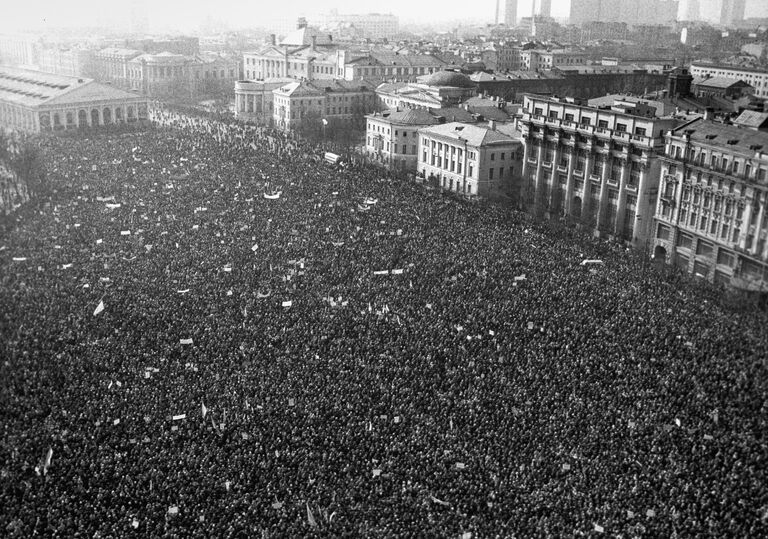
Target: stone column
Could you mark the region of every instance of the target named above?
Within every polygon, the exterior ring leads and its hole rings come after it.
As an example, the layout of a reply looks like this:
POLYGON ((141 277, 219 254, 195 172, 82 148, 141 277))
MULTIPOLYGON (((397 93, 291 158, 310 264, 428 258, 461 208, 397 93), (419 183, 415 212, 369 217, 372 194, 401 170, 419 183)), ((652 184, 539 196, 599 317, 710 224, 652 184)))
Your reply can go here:
POLYGON ((607 178, 611 168, 610 153, 601 156, 604 158, 602 171, 600 192, 597 211, 597 222, 596 226, 597 230, 601 230, 602 225, 604 224, 605 216, 604 207, 606 203, 607 178))
POLYGON ((548 205, 550 210, 554 211, 558 210, 552 206, 560 188, 559 185, 559 174, 557 169, 559 162, 562 150, 559 137, 558 137, 553 154, 553 159, 551 165, 552 174, 548 205))
POLYGON ((624 159, 620 159, 621 165, 622 165, 619 186, 619 193, 617 202, 616 221, 614 228, 614 234, 618 236, 623 233, 623 223, 626 207, 626 194, 625 190, 627 178, 629 171, 628 169, 631 162, 624 159))
POLYGON ((565 212, 567 216, 571 216, 573 192, 574 186, 574 177, 573 173, 576 159, 577 160, 579 151, 577 142, 570 149, 570 157, 567 172, 567 182, 565 192, 565 212))

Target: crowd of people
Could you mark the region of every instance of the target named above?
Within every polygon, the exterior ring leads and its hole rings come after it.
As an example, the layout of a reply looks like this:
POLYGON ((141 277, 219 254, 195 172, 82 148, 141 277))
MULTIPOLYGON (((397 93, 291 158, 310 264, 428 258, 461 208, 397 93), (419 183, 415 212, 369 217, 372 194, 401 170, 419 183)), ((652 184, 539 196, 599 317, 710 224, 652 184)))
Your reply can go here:
POLYGON ((0 362, 2 433, 0 440, 0 533, 7 537, 511 537, 768 537, 766 318, 761 314, 736 311, 691 285, 643 267, 623 247, 551 230, 504 206, 459 200, 415 181, 393 178, 365 165, 330 168, 317 147, 277 131, 156 110, 156 127, 140 133, 40 139, 52 198, 18 210, 15 227, 0 238, 0 362))

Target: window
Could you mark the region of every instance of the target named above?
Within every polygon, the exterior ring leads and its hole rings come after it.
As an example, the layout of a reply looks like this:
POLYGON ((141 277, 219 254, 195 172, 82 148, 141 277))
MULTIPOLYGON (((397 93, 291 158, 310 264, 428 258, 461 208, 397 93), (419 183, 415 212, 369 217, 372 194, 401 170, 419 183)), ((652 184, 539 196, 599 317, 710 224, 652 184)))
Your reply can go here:
POLYGON ((534 115, 540 116, 543 115, 543 109, 538 107, 537 107, 535 108, 534 109, 534 115))
POLYGON ((500 167, 499 170, 499 179, 503 179, 504 175, 504 167, 500 167))
POLYGON ((626 132, 626 128, 627 128, 626 124, 621 123, 617 123, 616 126, 616 131, 621 133, 626 132))
POLYGON ((553 110, 551 111, 549 111, 549 113, 548 117, 551 119, 558 119, 558 112, 553 110))
POLYGON ((645 136, 646 134, 646 129, 641 127, 636 127, 635 130, 635 135, 641 136, 645 136))
POLYGON ((662 224, 658 225, 657 233, 656 237, 659 239, 665 240, 669 240, 670 232, 670 227, 667 226, 662 224))
POLYGON ((699 240, 697 243, 696 254, 702 256, 711 257, 713 253, 713 245, 709 242, 699 240))
POLYGON ((574 115, 569 113, 566 113, 565 116, 565 120, 568 122, 573 122, 574 120, 574 115))
POLYGON ((589 126, 591 123, 591 118, 587 117, 582 117, 581 120, 581 124, 585 126, 589 126))
POLYGON ((500 155, 500 160, 505 160, 505 154, 503 151, 500 155))
POLYGON ((495 160, 495 155, 496 154, 492 153, 490 155, 490 160, 493 161, 495 160))
POLYGON ((677 247, 683 248, 690 249, 692 245, 692 237, 688 234, 682 233, 678 235, 676 243, 677 247))
POLYGON ((608 121, 606 120, 599 120, 598 123, 598 128, 608 128, 608 121))
POLYGON ((720 249, 718 253, 717 260, 717 264, 726 266, 733 267, 734 260, 734 256, 732 252, 722 249, 720 249))

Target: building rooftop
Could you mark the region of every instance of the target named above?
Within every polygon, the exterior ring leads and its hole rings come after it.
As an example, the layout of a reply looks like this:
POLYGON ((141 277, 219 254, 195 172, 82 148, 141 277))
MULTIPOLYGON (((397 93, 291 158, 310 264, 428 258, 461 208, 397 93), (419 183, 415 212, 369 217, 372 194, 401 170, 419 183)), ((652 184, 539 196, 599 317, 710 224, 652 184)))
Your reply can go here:
POLYGON ((701 118, 672 131, 676 136, 689 135, 691 142, 714 146, 721 149, 740 153, 749 157, 754 156, 755 152, 768 152, 768 132, 758 131, 733 125, 726 125, 701 118))
POLYGON ((768 112, 760 112, 749 110, 745 110, 732 122, 736 125, 753 129, 760 129, 768 125, 768 112))
POLYGON ((693 85, 702 86, 711 88, 726 89, 736 86, 743 87, 749 86, 749 84, 743 81, 730 78, 720 77, 697 77, 692 82, 693 85))
POLYGON ((453 71, 439 71, 424 78, 422 82, 428 86, 439 87, 441 86, 446 87, 472 88, 476 85, 469 77, 460 73, 453 71))
POLYGON ((312 38, 315 37, 316 45, 329 45, 333 44, 332 37, 326 32, 314 27, 307 26, 295 30, 288 34, 280 41, 280 45, 292 47, 307 46, 312 44, 312 38))
POLYGON ((511 137, 485 126, 469 125, 457 122, 448 123, 424 128, 419 131, 423 133, 437 135, 462 142, 466 141, 468 145, 479 147, 490 144, 501 143, 511 143, 516 141, 511 137))
POLYGON ((439 123, 437 118, 428 111, 421 109, 408 109, 402 110, 392 109, 379 113, 375 113, 368 116, 372 118, 386 120, 390 123, 398 125, 410 126, 421 125, 435 125, 439 123))
POLYGON ((695 67, 709 69, 716 69, 729 70, 759 73, 768 75, 768 69, 764 68, 754 68, 742 66, 731 65, 725 64, 721 64, 702 62, 692 62, 691 68, 695 67))
POLYGON ((110 86, 98 83, 92 79, 88 79, 51 74, 37 71, 0 66, 0 101, 30 107, 34 107, 44 105, 84 103, 116 99, 134 98, 138 95, 110 86))

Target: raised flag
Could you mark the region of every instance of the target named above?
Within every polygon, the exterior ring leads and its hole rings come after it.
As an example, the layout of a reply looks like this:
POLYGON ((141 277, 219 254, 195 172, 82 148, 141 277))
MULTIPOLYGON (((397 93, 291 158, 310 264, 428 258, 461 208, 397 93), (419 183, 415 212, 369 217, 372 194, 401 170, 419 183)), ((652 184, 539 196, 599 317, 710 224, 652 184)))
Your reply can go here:
POLYGON ((604 533, 604 528, 601 526, 597 524, 594 524, 594 531, 598 532, 599 533, 604 533))
POLYGON ((121 236, 127 236, 131 235, 131 231, 129 230, 125 230, 127 231, 122 231, 120 232, 121 236))
POLYGON ((186 414, 181 414, 172 416, 173 421, 178 420, 184 419, 186 418, 186 414))
POLYGON ((189 345, 193 344, 193 339, 189 338, 185 338, 187 339, 180 339, 180 344, 185 345, 189 345))
POLYGON ((315 528, 317 527, 317 523, 314 517, 308 504, 306 501, 307 519, 308 523, 311 527, 315 528))
POLYGON ((52 448, 49 448, 44 461, 43 468, 43 475, 46 475, 47 471, 51 464, 52 456, 53 452, 52 448))
POLYGON ((100 301, 100 302, 96 308, 93 313, 94 316, 96 316, 102 312, 105 308, 103 301, 100 301))
POLYGON ((282 305, 282 307, 288 308, 292 306, 292 301, 290 300, 288 301, 283 301, 281 305, 282 305))

